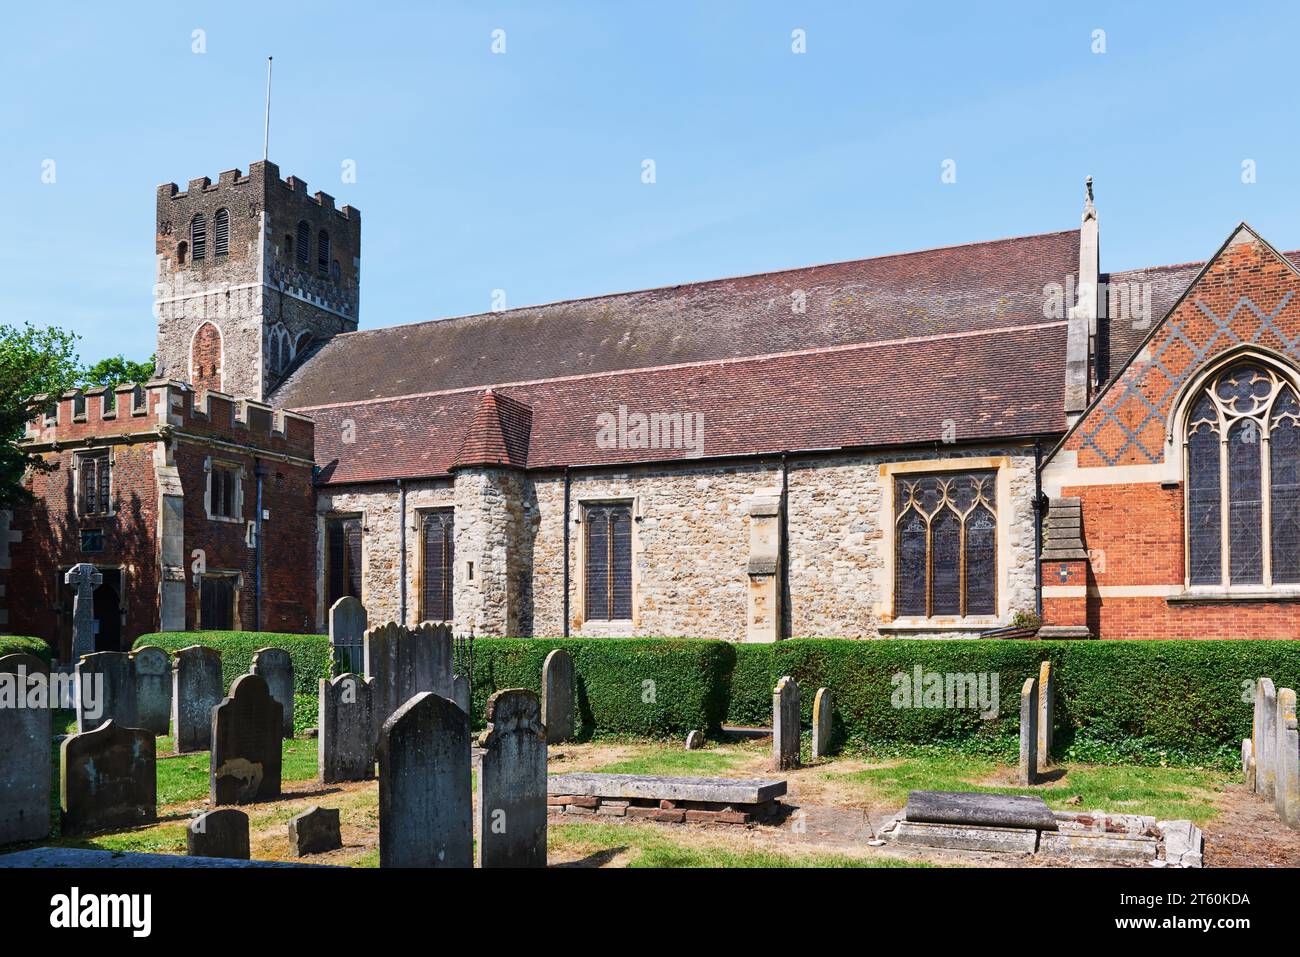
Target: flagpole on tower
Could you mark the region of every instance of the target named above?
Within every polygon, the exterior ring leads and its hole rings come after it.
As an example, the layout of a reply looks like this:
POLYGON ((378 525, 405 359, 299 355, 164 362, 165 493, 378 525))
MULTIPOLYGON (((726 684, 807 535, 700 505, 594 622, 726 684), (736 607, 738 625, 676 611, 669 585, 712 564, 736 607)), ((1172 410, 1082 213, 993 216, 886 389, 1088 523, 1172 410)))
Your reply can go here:
POLYGON ((269 160, 269 132, 272 66, 272 57, 268 55, 267 83, 266 92, 265 115, 264 138, 264 161, 269 160))

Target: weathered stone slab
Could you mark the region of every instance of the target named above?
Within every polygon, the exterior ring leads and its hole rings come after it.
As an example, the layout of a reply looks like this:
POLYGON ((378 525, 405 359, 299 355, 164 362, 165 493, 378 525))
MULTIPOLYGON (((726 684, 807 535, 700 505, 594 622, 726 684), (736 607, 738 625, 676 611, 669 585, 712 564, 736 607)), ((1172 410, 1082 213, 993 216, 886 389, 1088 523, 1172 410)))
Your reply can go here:
POLYGON ((1054 730, 1054 702, 1055 696, 1053 671, 1050 660, 1046 660, 1041 663, 1038 677, 1037 728, 1037 767, 1040 774, 1046 772, 1051 764, 1051 754, 1054 730))
POLYGON ((791 676, 783 676, 777 683, 773 696, 773 764, 776 770, 785 770, 799 767, 800 737, 800 706, 798 685, 791 676))
POLYGON ((431 692, 448 699, 454 695, 452 663, 452 639, 450 627, 426 622, 410 630, 391 622, 367 631, 364 638, 366 677, 373 682, 373 699, 377 722, 381 725, 399 708, 417 694, 431 692))
POLYGON ((1171 867, 1198 868, 1203 866, 1203 835, 1200 829, 1190 820, 1159 821, 1158 826, 1164 842, 1166 863, 1171 867))
POLYGON ((1020 754, 1017 779, 1019 784, 1026 786, 1036 784, 1038 777, 1038 730, 1037 726, 1038 714, 1038 685, 1036 677, 1028 677, 1022 686, 1020 708, 1020 754))
POLYGON ((703 733, 698 730, 693 730, 688 733, 685 744, 686 750, 691 751, 704 749, 705 744, 705 739, 703 733))
POLYGON ((457 674, 453 676, 453 701, 468 715, 472 706, 472 688, 469 680, 465 675, 457 674))
POLYGON ((187 854, 191 856, 240 860, 248 860, 250 856, 249 821, 246 812, 233 808, 218 808, 198 815, 190 821, 187 827, 187 854))
POLYGON ((340 824, 340 811, 336 808, 325 808, 313 806, 307 810, 291 818, 288 823, 289 839, 291 852, 298 857, 327 852, 342 847, 340 824))
POLYGON ((497 691, 488 700, 486 712, 487 727, 477 740, 482 753, 478 771, 477 832, 476 855, 478 867, 545 867, 547 858, 547 730, 541 720, 541 704, 536 694, 523 688, 497 691))
POLYGON ((1275 686, 1270 678, 1262 677, 1256 682, 1255 716, 1256 714, 1254 749, 1256 764, 1256 791, 1271 802, 1275 797, 1275 764, 1277 703, 1275 686))
POLYGON ((552 776, 548 777, 548 793, 555 795, 581 795, 600 798, 641 799, 706 802, 726 804, 755 804, 767 802, 786 794, 787 782, 783 780, 768 780, 620 774, 593 772, 577 772, 552 776))
POLYGON ((364 605, 355 597, 347 596, 335 602, 328 612, 328 626, 332 656, 334 661, 340 661, 340 655, 337 649, 346 649, 349 656, 356 654, 356 658, 349 661, 348 668, 363 668, 362 651, 365 633, 368 626, 368 616, 364 605))
POLYGON ((1277 692, 1276 738, 1275 793, 1275 807, 1280 818, 1288 827, 1300 829, 1300 731, 1297 727, 1297 697, 1294 689, 1284 688, 1277 692))
POLYGON ((1021 828, 1044 830, 1058 830, 1058 823, 1052 811, 1041 798, 1035 796, 1009 795, 986 793, 913 790, 909 794, 903 817, 909 822, 965 824, 975 826, 1021 828))
POLYGON ((817 760, 829 756, 833 722, 833 701, 830 689, 823 687, 818 689, 814 699, 812 723, 812 757, 817 760))
POLYGON ((1158 841, 1151 837, 1055 832, 1042 832, 1039 847, 1039 853, 1056 856, 1066 856, 1099 861, 1141 861, 1154 860, 1158 854, 1158 841))
POLYGON ((67 835, 137 826, 156 820, 156 765, 155 736, 147 730, 127 728, 110 719, 93 730, 68 736, 61 745, 60 764, 62 834, 67 835))
POLYGON ((51 717, 47 666, 39 659, 29 654, 12 654, 0 657, 0 845, 46 838, 50 831, 51 778, 49 764, 51 741, 51 717))
POLYGON ((1253 751, 1253 743, 1251 739, 1243 739, 1241 751, 1242 761, 1243 779, 1248 790, 1254 792, 1256 788, 1256 769, 1253 751))
POLYGON ((219 858, 58 847, 41 847, 0 856, 0 868, 56 868, 67 871, 90 869, 196 869, 219 868, 225 869, 322 867, 326 865, 312 865, 270 861, 248 861, 219 858))
POLYGON ((1031 829, 999 828, 952 824, 920 823, 901 820, 889 834, 890 840, 905 845, 952 849, 1027 854, 1034 854, 1037 847, 1039 831, 1031 829))
POLYGON ((146 646, 133 652, 137 715, 139 726, 151 731, 156 735, 166 735, 169 731, 173 685, 171 660, 166 651, 154 646, 146 646))
POLYGON ((73 586, 72 661, 77 662, 84 656, 95 652, 96 644, 93 598, 94 590, 103 583, 103 576, 94 565, 87 563, 79 563, 67 571, 64 577, 64 583, 73 586))
POLYGON ((83 733, 97 727, 105 721, 112 720, 123 727, 134 728, 139 726, 136 702, 136 687, 134 663, 129 654, 122 652, 99 652, 86 655, 75 665, 77 691, 76 714, 78 732, 83 733))
POLYGON ((571 656, 563 649, 553 649, 544 660, 542 680, 542 721, 546 725, 547 743, 558 743, 569 740, 573 737, 575 729, 574 693, 574 670, 571 656))
POLYGON ((426 691, 402 705, 382 726, 379 742, 380 867, 471 867, 473 827, 471 785, 469 716, 449 699, 426 691))
POLYGON ((176 652, 173 668, 172 727, 177 754, 209 750, 211 745, 212 711, 223 700, 223 683, 220 653, 216 649, 200 646, 190 646, 176 652))
POLYGON ((251 673, 259 675, 265 680, 272 698, 280 704, 282 709, 283 737, 289 739, 294 737, 294 696, 295 676, 293 662, 288 652, 278 648, 263 648, 255 652, 251 667, 251 673))
POLYGON ((318 712, 318 760, 320 780, 325 783, 366 780, 374 777, 375 753, 375 721, 372 683, 356 675, 344 674, 328 682, 322 679, 319 683, 318 712))
POLYGON ((281 792, 282 736, 282 707, 271 696, 264 680, 259 675, 247 674, 236 679, 229 695, 212 712, 212 746, 210 764, 210 803, 215 806, 275 799, 281 792))

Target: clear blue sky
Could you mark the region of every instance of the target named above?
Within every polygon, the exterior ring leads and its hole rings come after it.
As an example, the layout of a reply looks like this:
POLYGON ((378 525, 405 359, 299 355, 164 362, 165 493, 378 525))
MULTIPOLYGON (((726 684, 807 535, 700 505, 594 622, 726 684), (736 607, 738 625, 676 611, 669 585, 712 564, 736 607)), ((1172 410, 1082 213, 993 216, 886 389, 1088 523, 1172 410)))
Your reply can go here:
POLYGON ((80 333, 83 357, 151 354, 154 187, 246 165, 261 156, 265 55, 276 56, 270 157, 282 168, 363 211, 361 327, 370 328, 487 310, 498 287, 510 306, 1078 226, 1084 175, 1095 176, 1104 269, 1203 259, 1245 218, 1283 249, 1300 246, 1300 129, 1294 110, 1297 20, 1295 4, 899 4, 738 2, 335 3, 333 4, 24 4, 7 6, 0 76, 0 210, 0 322, 56 323, 80 333), (941 183, 943 160, 956 160, 957 183, 941 183), (790 52, 795 28, 806 30, 807 53, 790 52), (339 182, 344 160, 356 161, 357 183, 339 182), (657 183, 641 183, 641 163, 655 160, 657 183), (494 29, 506 32, 506 54, 490 52, 494 29), (1242 184, 1244 159, 1256 161, 1257 183, 1242 184), (195 29, 205 30, 206 53, 191 52, 195 29), (46 159, 56 160, 57 181, 41 182, 46 159), (1105 54, 1091 52, 1096 29, 1105 30, 1105 54))

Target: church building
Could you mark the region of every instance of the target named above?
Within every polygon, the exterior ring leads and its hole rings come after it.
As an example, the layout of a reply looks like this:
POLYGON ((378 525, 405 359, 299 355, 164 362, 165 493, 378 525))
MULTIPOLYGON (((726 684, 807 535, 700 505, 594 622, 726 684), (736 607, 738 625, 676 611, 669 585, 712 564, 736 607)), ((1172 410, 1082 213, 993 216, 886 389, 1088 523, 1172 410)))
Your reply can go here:
POLYGON ((1295 638, 1300 566, 1300 254, 1281 254, 1243 223, 1206 262, 1103 273, 1091 185, 1076 229, 359 331, 361 213, 264 162, 157 190, 157 379, 143 385, 50 396, 22 440, 41 463, 25 478, 26 500, 0 519, 0 629, 47 638, 66 659, 71 635, 71 566, 91 562, 104 577, 94 594, 98 649, 117 650, 147 631, 205 629, 323 632, 333 602, 355 595, 373 622, 449 621, 462 634, 528 636, 688 636, 763 643, 793 637, 972 638, 1011 627, 1053 638, 1295 638))

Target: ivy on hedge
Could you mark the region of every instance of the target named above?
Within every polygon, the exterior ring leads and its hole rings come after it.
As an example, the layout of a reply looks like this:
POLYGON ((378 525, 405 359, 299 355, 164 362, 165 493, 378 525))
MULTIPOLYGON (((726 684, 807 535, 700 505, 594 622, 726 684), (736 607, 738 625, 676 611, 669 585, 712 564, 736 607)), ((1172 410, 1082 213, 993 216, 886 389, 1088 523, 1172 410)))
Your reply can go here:
POLYGON ((172 653, 189 646, 200 645, 216 648, 221 653, 224 687, 228 689, 236 678, 251 671, 253 654, 261 648, 276 647, 288 652, 293 662, 296 694, 310 695, 314 700, 318 694, 318 680, 330 677, 331 660, 327 635, 226 631, 192 631, 145 634, 136 639, 133 645, 136 649, 152 645, 172 653))
POLYGON ((32 655, 42 660, 48 665, 52 659, 52 650, 46 642, 39 638, 23 636, 0 635, 0 657, 12 654, 23 653, 32 655))

